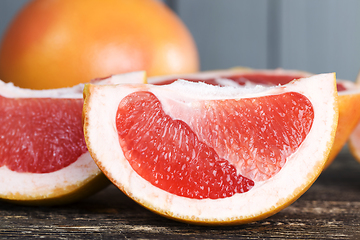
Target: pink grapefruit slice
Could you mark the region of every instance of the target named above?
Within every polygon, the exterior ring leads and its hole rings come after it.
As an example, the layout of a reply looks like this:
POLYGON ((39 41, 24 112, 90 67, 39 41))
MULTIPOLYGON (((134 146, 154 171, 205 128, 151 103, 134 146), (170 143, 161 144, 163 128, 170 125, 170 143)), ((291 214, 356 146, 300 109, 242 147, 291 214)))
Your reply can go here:
POLYGON ((360 109, 357 105, 360 101, 360 86, 358 86, 351 81, 347 80, 338 80, 337 86, 338 90, 339 116, 338 125, 336 134, 334 144, 330 153, 329 158, 325 167, 328 167, 336 157, 343 148, 345 144, 349 141, 350 137, 354 131, 360 120, 360 109))
MULTIPOLYGON (((17 203, 31 205, 48 205, 63 204, 79 200, 100 190, 110 183, 93 161, 87 149, 84 138, 82 126, 83 90, 83 84, 68 88, 45 90, 37 90, 23 89, 16 87, 11 83, 0 82, 0 199, 17 203)), ((93 80, 97 84, 130 83, 134 82, 142 83, 146 80, 144 72, 136 72, 128 74, 113 76, 103 80, 93 80)))
POLYGON ((86 143, 91 155, 104 174, 122 191, 143 206, 166 217, 185 222, 201 224, 237 224, 250 222, 267 217, 281 210, 293 202, 310 187, 322 171, 334 140, 338 118, 337 92, 335 74, 322 74, 296 80, 281 86, 249 86, 245 87, 219 86, 203 83, 180 80, 169 84, 159 86, 150 84, 126 85, 105 85, 101 86, 86 84, 84 91, 84 131, 86 143))
MULTIPOLYGON (((351 134, 349 138, 349 147, 350 151, 354 157, 359 163, 360 161, 360 121, 359 119, 356 123, 355 127, 351 134)), ((360 103, 360 99, 356 99, 356 101, 352 106, 348 111, 352 113, 351 117, 355 120, 356 120, 356 115, 359 111, 360 113, 360 109, 358 106, 359 101, 360 103)), ((358 89, 360 89, 360 71, 359 73, 356 80, 354 86, 358 89)))

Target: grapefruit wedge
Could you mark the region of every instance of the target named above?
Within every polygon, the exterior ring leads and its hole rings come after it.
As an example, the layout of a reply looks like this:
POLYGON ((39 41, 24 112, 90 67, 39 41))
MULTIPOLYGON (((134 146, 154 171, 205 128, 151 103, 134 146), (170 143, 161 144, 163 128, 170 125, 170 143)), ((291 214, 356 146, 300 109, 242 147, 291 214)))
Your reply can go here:
POLYGON ((150 84, 126 85, 97 85, 87 84, 84 89, 84 106, 83 111, 85 140, 90 153, 96 163, 106 176, 122 191, 141 205, 163 216, 180 221, 205 225, 240 224, 265 218, 281 210, 293 202, 311 186, 323 169, 334 140, 338 118, 337 92, 335 74, 329 73, 296 80, 284 85, 267 87, 261 86, 236 87, 228 86, 215 86, 210 84, 180 80, 161 86, 150 84))
MULTIPOLYGON (((82 126, 83 90, 83 84, 77 85, 71 88, 67 88, 47 90, 34 90, 18 88, 11 83, 0 82, 0 199, 15 203, 31 205, 54 205, 72 202, 93 194, 106 186, 110 183, 93 161, 87 149, 84 138, 82 126)), ((128 74, 113 76, 103 80, 99 79, 92 81, 97 84, 108 84, 130 82, 145 83, 145 72, 135 72, 128 74)))
POLYGON ((360 108, 357 106, 360 101, 360 86, 358 86, 351 81, 345 80, 338 80, 337 86, 338 90, 339 114, 339 118, 337 130, 335 139, 334 144, 330 153, 329 158, 325 167, 328 167, 339 153, 346 143, 347 143, 359 122, 360 120, 360 108))
MULTIPOLYGON (((150 77, 147 82, 158 85, 168 84, 180 78, 196 82, 200 81, 215 85, 226 86, 228 85, 233 86, 266 85, 264 86, 281 85, 286 84, 295 79, 312 76, 313 74, 308 72, 296 70, 274 69, 254 69, 243 67, 239 67, 231 69, 202 72, 194 74, 171 75, 156 77, 150 77)), ((337 79, 338 100, 339 108, 339 120, 335 140, 325 167, 326 168, 331 164, 348 140, 350 135, 360 120, 360 108, 356 107, 360 100, 360 79, 357 85, 352 82, 352 81, 337 79)), ((358 158, 360 160, 360 125, 359 128, 359 147, 352 147, 355 149, 359 149, 358 158)))
MULTIPOLYGON (((360 161, 360 121, 358 120, 354 129, 349 138, 349 147, 350 151, 354 157, 359 163, 360 161)), ((357 104, 360 102, 360 99, 357 99, 356 104, 352 104, 354 105, 351 110, 354 112, 360 112, 360 109, 357 104)), ((359 73, 356 80, 354 85, 355 85, 357 89, 360 89, 360 71, 359 73)), ((353 114, 353 115, 357 116, 354 114, 353 114)))

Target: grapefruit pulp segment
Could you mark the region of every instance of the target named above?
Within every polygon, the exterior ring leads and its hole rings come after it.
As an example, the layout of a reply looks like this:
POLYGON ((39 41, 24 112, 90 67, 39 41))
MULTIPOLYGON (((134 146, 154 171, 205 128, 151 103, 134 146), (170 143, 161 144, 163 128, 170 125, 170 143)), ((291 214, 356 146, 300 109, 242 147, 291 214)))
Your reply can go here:
POLYGON ((281 169, 285 163, 287 158, 293 154, 301 144, 309 132, 311 128, 314 116, 313 108, 311 102, 303 95, 293 92, 283 93, 283 94, 251 98, 208 101, 202 101, 198 104, 201 105, 200 110, 193 112, 189 109, 185 109, 184 114, 179 115, 177 110, 172 117, 182 119, 187 122, 200 139, 208 145, 212 146, 221 157, 231 162, 242 175, 256 181, 263 181, 268 179, 275 175, 281 169))

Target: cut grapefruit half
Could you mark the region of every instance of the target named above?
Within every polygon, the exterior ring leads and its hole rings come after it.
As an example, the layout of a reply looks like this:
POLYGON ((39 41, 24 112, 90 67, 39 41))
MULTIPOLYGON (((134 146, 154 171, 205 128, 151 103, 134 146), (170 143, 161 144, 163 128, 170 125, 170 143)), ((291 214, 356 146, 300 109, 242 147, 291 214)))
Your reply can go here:
POLYGON ((98 166, 109 179, 128 196, 147 208, 166 217, 181 221, 207 225, 246 223, 268 217, 289 205, 308 189, 322 171, 334 140, 338 118, 338 110, 335 74, 330 73, 299 79, 282 86, 250 86, 244 87, 218 86, 181 80, 166 85, 158 86, 151 84, 127 85, 97 85, 87 84, 84 89, 84 107, 83 111, 85 140, 90 153, 98 166))
MULTIPOLYGON (((92 159, 87 149, 84 138, 82 126, 83 84, 77 85, 71 88, 67 88, 48 90, 34 90, 18 88, 11 83, 0 82, 0 199, 15 203, 31 205, 48 205, 63 204, 75 201, 90 195, 107 186, 110 182, 101 172, 92 159)), ((108 84, 130 82, 145 83, 145 72, 135 72, 133 73, 110 77, 104 80, 93 80, 97 84, 108 84)))
MULTIPOLYGON (((226 86, 226 85, 235 86, 263 85, 267 86, 278 85, 284 85, 295 79, 312 76, 313 74, 308 72, 296 70, 276 69, 255 69, 243 67, 238 67, 233 69, 209 71, 193 74, 172 75, 155 77, 150 77, 147 82, 158 85, 168 84, 178 79, 184 79, 196 82, 200 81, 215 85, 226 86)), ((339 119, 337 131, 334 143, 332 148, 325 168, 329 166, 337 156, 348 140, 350 135, 353 131, 360 119, 360 109, 357 105, 360 101, 360 79, 357 87, 352 81, 337 79, 338 100, 339 108, 339 119)), ((359 146, 353 149, 359 148, 358 156, 360 156, 360 139, 359 142, 359 146)), ((360 138, 360 125, 359 127, 359 140, 360 138)))

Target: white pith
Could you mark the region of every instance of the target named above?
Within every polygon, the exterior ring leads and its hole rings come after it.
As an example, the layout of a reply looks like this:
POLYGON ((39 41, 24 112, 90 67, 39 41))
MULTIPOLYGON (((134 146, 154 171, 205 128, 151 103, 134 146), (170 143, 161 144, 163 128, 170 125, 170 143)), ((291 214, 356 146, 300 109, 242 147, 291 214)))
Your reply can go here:
MULTIPOLYGON (((240 67, 231 69, 221 70, 206 71, 198 73, 192 74, 181 74, 151 77, 147 78, 147 82, 151 84, 161 83, 162 82, 171 79, 193 79, 204 80, 218 76, 222 76, 224 78, 216 78, 216 82, 223 85, 228 86, 235 86, 244 87, 238 84, 231 80, 228 80, 224 77, 229 76, 233 76, 239 74, 252 74, 250 73, 258 74, 262 74, 272 76, 277 76, 275 75, 284 76, 296 76, 309 77, 315 75, 308 72, 296 70, 287 70, 281 68, 275 69, 258 69, 244 68, 240 67)), ((337 79, 337 82, 343 84, 347 90, 338 92, 339 96, 343 95, 352 94, 358 94, 360 90, 360 86, 355 85, 355 83, 349 80, 337 79)), ((257 86, 250 82, 246 82, 246 86, 252 87, 257 86)))
POLYGON ((165 215, 181 219, 199 221, 228 221, 255 218, 280 207, 285 203, 296 197, 313 182, 321 171, 334 138, 334 127, 337 121, 337 109, 335 79, 335 74, 321 74, 295 81, 287 85, 269 88, 255 87, 253 91, 249 88, 245 91, 239 88, 222 88, 200 84, 191 84, 184 82, 180 82, 167 86, 139 85, 113 86, 93 86, 87 101, 85 129, 87 128, 88 146, 92 151, 94 159, 107 176, 120 188, 134 199, 144 205, 165 215), (134 171, 125 158, 120 147, 115 122, 115 117, 119 102, 130 93, 140 90, 151 91, 158 97, 166 113, 172 116, 172 111, 177 110, 169 105, 175 102, 181 102, 181 104, 191 104, 192 100, 203 99, 246 98, 277 94, 293 91, 298 92, 306 96, 313 104, 315 116, 311 130, 301 146, 287 161, 282 170, 269 180, 262 182, 256 182, 254 187, 250 191, 227 198, 214 200, 208 199, 199 200, 182 197, 169 193, 158 188, 146 181, 134 171))
MULTIPOLYGON (((64 168, 54 172, 46 173, 32 173, 11 171, 7 166, 0 167, 0 198, 16 200, 28 200, 45 199, 60 196, 73 191, 80 187, 101 173, 100 169, 96 165, 88 152, 84 152, 75 162, 64 168)), ((46 90, 33 90, 16 87, 11 83, 5 83, 0 80, 0 95, 9 98, 70 98, 83 99, 83 90, 84 84, 80 84, 70 88, 66 88, 46 90)), ((145 76, 145 72, 136 72, 129 74, 125 74, 108 78, 97 82, 97 84, 116 84, 134 82, 142 83, 145 76)))
MULTIPOLYGON (((100 173, 100 171, 90 156, 89 152, 86 152, 78 158, 75 162, 68 166, 57 171, 49 173, 25 173, 11 171, 6 166, 0 167, 0 197, 7 196, 6 198, 12 199, 21 196, 29 196, 26 198, 37 199, 44 199, 44 198, 57 196, 60 189, 65 189, 70 186, 82 186, 86 180, 92 179, 100 173)), ((61 190, 59 193, 64 194, 61 190)))
POLYGON ((213 78, 219 76, 225 77, 229 76, 233 76, 239 74, 243 74, 252 73, 268 75, 272 76, 276 75, 283 76, 281 75, 289 76, 293 75, 307 77, 314 75, 307 72, 295 70, 285 70, 280 68, 276 69, 258 69, 254 70, 250 68, 239 67, 241 68, 226 69, 224 70, 218 70, 206 71, 198 73, 192 74, 181 74, 162 76, 149 77, 147 80, 149 84, 155 84, 166 80, 173 79, 206 79, 213 78))

